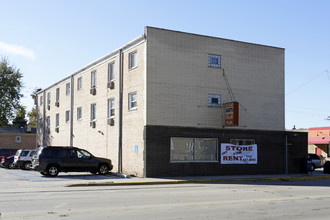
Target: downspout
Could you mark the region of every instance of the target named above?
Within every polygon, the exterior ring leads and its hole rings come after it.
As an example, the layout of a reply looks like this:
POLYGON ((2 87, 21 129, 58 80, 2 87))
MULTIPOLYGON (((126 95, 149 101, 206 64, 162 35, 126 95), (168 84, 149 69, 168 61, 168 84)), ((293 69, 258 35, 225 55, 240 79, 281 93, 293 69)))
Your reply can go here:
POLYGON ((73 86, 74 88, 73 81, 74 83, 73 79, 73 75, 71 75, 70 84, 71 84, 70 101, 70 135, 69 133, 70 137, 70 147, 73 147, 73 106, 74 98, 73 94, 74 90, 73 86))
POLYGON ((47 146, 46 141, 46 134, 45 136, 46 130, 46 123, 45 125, 46 119, 46 109, 45 105, 46 106, 45 104, 46 100, 45 95, 46 97, 46 92, 44 89, 43 94, 43 142, 42 140, 43 146, 47 146))
POLYGON ((123 96, 122 98, 123 92, 123 70, 122 49, 120 49, 119 52, 119 108, 118 127, 118 168, 118 173, 122 173, 122 122, 123 108, 122 110, 123 104, 123 96))

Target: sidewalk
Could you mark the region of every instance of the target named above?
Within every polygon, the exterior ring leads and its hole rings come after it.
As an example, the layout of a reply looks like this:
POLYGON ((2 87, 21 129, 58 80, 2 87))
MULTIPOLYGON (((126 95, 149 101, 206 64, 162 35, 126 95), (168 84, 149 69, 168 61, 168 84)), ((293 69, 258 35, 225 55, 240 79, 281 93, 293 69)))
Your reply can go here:
POLYGON ((66 187, 72 187, 95 186, 113 186, 136 185, 145 185, 168 184, 176 184, 199 183, 205 183, 228 182, 233 182, 256 181, 281 181, 304 180, 330 179, 330 174, 324 174, 322 169, 318 169, 313 172, 306 174, 298 174, 262 175, 251 175, 229 176, 206 176, 184 177, 179 177, 157 178, 151 178, 129 177, 121 174, 113 173, 115 178, 105 181, 98 181, 82 183, 77 183, 67 184, 66 187))

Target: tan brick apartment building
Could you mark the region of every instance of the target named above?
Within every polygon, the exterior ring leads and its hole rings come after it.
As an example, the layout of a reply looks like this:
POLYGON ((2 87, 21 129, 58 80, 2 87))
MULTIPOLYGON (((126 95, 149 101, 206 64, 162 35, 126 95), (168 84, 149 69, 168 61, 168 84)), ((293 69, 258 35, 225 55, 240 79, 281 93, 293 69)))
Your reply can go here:
POLYGON ((114 170, 139 176, 217 175, 228 174, 271 173, 300 172, 298 161, 307 151, 307 134, 284 132, 284 49, 273 47, 150 27, 146 27, 143 35, 112 52, 89 64, 62 80, 37 93, 38 118, 37 141, 38 145, 62 146, 74 146, 86 149, 95 155, 107 157, 113 160, 114 170), (220 159, 223 152, 220 147, 223 142, 243 145, 256 144, 257 164, 223 163, 220 159))

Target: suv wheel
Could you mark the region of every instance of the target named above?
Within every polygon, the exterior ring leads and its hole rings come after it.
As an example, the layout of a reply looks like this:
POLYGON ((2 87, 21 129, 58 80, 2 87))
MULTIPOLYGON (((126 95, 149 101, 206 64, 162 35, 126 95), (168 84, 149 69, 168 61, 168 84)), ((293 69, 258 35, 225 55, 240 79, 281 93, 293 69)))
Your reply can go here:
POLYGON ((25 162, 23 166, 24 168, 24 170, 31 170, 31 162, 25 162))
POLYGON ((104 164, 100 164, 102 165, 99 165, 98 169, 98 173, 101 175, 104 175, 108 173, 109 172, 109 168, 108 165, 104 164))
POLYGON ((49 167, 48 165, 47 171, 47 175, 51 177, 55 177, 59 174, 59 170, 57 166, 55 165, 50 165, 49 167))
POLYGON ((9 169, 14 169, 15 167, 14 163, 9 163, 8 166, 9 169))

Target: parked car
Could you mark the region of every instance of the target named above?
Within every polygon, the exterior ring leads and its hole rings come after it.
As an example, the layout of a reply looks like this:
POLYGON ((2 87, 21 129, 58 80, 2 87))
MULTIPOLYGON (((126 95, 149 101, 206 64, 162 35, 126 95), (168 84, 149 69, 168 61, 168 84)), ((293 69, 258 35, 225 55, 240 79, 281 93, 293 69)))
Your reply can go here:
POLYGON ((3 157, 7 157, 10 156, 15 155, 15 154, 17 150, 18 149, 0 149, 0 162, 3 157))
POLYGON ((308 156, 311 160, 312 166, 311 164, 312 168, 311 167, 312 171, 314 171, 316 167, 317 168, 322 168, 324 165, 326 161, 326 160, 323 156, 315 154, 308 154, 308 156))
POLYGON ((1 160, 0 166, 5 168, 12 169, 16 168, 15 164, 14 163, 14 155, 7 157, 3 157, 1 160))
POLYGON ((87 151, 86 150, 74 147, 52 147, 39 147, 36 153, 32 159, 32 169, 39 171, 42 175, 47 176, 53 177, 57 176, 61 172, 90 172, 95 174, 98 173, 104 175, 113 169, 112 161, 109 159, 96 157, 87 151))
POLYGON ((37 151, 33 149, 21 149, 17 151, 14 157, 14 164, 18 167, 19 167, 24 170, 30 170, 31 168, 31 162, 33 154, 37 151))

